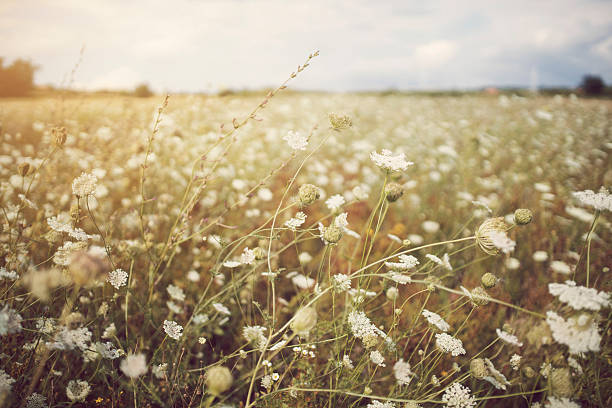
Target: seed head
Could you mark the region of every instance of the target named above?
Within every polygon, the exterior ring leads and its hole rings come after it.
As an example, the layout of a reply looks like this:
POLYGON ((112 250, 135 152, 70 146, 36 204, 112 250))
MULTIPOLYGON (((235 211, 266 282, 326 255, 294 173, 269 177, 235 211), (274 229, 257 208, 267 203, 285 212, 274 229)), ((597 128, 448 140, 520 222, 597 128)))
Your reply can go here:
POLYGON ((24 163, 19 164, 18 169, 19 174, 23 177, 24 177, 29 174, 29 172, 31 168, 30 164, 26 162, 22 162, 24 163))
POLYGON ((323 238, 326 243, 331 244, 336 244, 342 237, 343 233, 342 229, 335 225, 336 224, 332 224, 328 227, 324 229, 323 238))
POLYGON ((389 182, 385 187, 385 195, 388 202, 394 202, 398 200, 403 194, 404 191, 402 186, 399 184, 395 182, 389 182))
POLYGON ((299 310, 295 315, 291 324, 291 328, 297 335, 302 336, 307 336, 312 328, 316 325, 317 321, 317 313, 315 308, 311 307, 306 307, 299 310))
POLYGON ((338 115, 334 113, 329 113, 328 116, 331 126, 334 130, 341 130, 346 129, 352 126, 352 122, 351 118, 347 115, 338 115))
POLYGON ((313 203, 320 198, 320 193, 319 189, 315 186, 311 184, 305 184, 299 187, 298 195, 301 206, 305 207, 313 203))
POLYGON ((223 366, 216 366, 209 369, 206 374, 206 385, 210 393, 215 396, 219 396, 230 388, 233 382, 233 378, 231 372, 227 367, 223 366))
POLYGON ((532 221, 533 215, 530 209, 517 209, 514 213, 514 219, 516 224, 519 225, 524 225, 528 224, 532 221))
POLYGON ((470 361, 470 372, 473 377, 478 379, 482 379, 488 375, 488 370, 486 366, 485 361, 481 358, 477 358, 470 361))
POLYGON ((55 144, 59 147, 63 146, 65 144, 67 137, 67 131, 65 127, 56 127, 52 129, 52 136, 53 134, 55 144))
POLYGON ((487 289, 493 288, 496 284, 498 280, 496 276, 491 273, 487 272, 481 278, 481 283, 484 288, 487 289))
POLYGON ((505 222, 503 217, 497 217, 493 218, 490 218, 484 221, 478 229, 475 234, 476 241, 483 251, 491 255, 499 254, 498 248, 494 245, 494 241, 491 237, 491 233, 505 233, 509 228, 505 222))

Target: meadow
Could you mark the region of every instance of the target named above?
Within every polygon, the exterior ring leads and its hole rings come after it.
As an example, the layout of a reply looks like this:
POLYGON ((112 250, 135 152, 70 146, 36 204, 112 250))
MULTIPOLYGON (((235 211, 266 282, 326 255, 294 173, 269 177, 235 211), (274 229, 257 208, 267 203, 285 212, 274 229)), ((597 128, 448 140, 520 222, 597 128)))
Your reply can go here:
POLYGON ((602 407, 612 405, 610 322, 612 198, 602 186, 612 186, 612 102, 571 96, 462 95, 450 96, 301 93, 285 90, 285 84, 272 92, 214 96, 131 97, 62 95, 28 99, 0 100, 0 204, 0 302, 0 393, 4 406, 39 407, 405 407, 602 407))

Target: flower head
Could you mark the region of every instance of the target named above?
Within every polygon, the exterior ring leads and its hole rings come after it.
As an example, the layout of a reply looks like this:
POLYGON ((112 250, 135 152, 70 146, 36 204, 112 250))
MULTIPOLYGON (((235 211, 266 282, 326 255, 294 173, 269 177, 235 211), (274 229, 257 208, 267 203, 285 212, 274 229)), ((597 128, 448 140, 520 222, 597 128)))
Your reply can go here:
POLYGON ((388 173, 400 171, 404 171, 410 166, 414 164, 414 163, 406 160, 405 157, 406 157, 404 153, 399 153, 395 155, 389 150, 383 149, 380 154, 375 151, 371 152, 370 157, 374 164, 380 168, 384 171, 388 173))

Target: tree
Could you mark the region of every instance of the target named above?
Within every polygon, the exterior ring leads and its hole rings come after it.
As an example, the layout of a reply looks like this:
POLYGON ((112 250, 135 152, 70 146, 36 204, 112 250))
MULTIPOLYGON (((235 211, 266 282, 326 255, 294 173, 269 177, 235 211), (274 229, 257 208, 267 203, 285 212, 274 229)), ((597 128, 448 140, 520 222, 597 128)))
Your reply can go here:
POLYGON ((141 97, 149 97, 154 95, 148 84, 144 83, 139 85, 138 85, 133 92, 134 96, 141 97))
POLYGON ((20 59, 15 60, 12 64, 5 67, 3 58, 0 57, 0 97, 26 96, 30 93, 34 86, 34 74, 38 67, 32 64, 31 61, 20 59))
POLYGON ((580 86, 586 95, 601 95, 604 91, 605 85, 603 80, 600 76, 592 75, 585 75, 582 79, 580 86))

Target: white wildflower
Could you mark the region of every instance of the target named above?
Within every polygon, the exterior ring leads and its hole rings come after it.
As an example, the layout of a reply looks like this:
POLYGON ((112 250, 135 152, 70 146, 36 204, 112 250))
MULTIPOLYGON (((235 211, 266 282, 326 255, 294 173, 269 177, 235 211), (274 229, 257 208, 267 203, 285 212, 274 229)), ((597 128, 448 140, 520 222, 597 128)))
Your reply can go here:
POLYGON ((85 197, 92 194, 96 190, 98 178, 93 174, 83 173, 73 181, 72 186, 73 194, 79 197, 85 197))
POLYGON ((9 305, 5 305, 0 311, 0 337, 9 334, 14 334, 22 331, 22 327, 21 323, 23 319, 20 314, 13 309, 8 306, 9 305))
POLYGON ((390 279, 399 284, 404 285, 410 283, 412 280, 410 276, 404 275, 403 274, 392 271, 388 274, 388 275, 390 279))
POLYGON ((612 196, 607 189, 602 186, 597 194, 591 190, 587 190, 579 192, 574 192, 573 196, 579 200, 582 204, 590 206, 600 211, 605 210, 612 211, 612 196))
POLYGON ((411 255, 403 254, 399 256, 399 262, 385 262, 385 266, 392 270, 400 272, 407 271, 413 268, 420 263, 417 258, 411 255))
POLYGON ((576 403, 565 397, 559 398, 553 396, 549 396, 547 402, 545 406, 547 408, 581 408, 580 404, 576 403))
POLYGON ((115 336, 116 334, 116 327, 114 323, 112 323, 103 331, 102 338, 105 339, 109 339, 115 336))
POLYGON ((517 337, 511 334, 501 330, 499 328, 495 330, 497 334, 500 339, 509 344, 521 347, 523 346, 523 343, 518 341, 517 337))
POLYGON ((381 353, 377 350, 370 352, 370 360, 375 364, 381 367, 385 367, 386 365, 384 362, 384 358, 381 353))
POLYGON ((231 315, 231 311, 221 303, 213 303, 212 305, 215 310, 220 313, 227 316, 231 315))
POLYGON ((548 310, 546 320, 551 330, 554 340, 569 347, 569 352, 572 354, 585 353, 590 351, 599 352, 601 337, 597 323, 593 317, 587 314, 571 317, 567 321, 556 313, 548 310))
POLYGON ((513 370, 516 371, 520 368, 520 364, 522 357, 516 353, 512 355, 510 359, 510 364, 513 370))
POLYGON ((174 285, 171 284, 167 286, 166 290, 172 299, 179 301, 184 301, 185 299, 185 295, 183 289, 174 285))
POLYGON ((544 251, 537 251, 533 253, 532 257, 534 261, 539 262, 545 262, 548 258, 548 254, 544 251))
POLYGON ((164 330, 168 336, 176 340, 180 340, 179 339, 182 335, 183 327, 176 322, 174 321, 164 320, 163 326, 164 330))
POLYGON ((389 401, 385 401, 383 402, 376 400, 372 400, 372 402, 367 405, 366 408, 396 408, 395 404, 389 401))
POLYGON ((249 265, 252 264, 255 260, 255 251, 246 247, 241 255, 240 259, 240 263, 249 265))
POLYGON ((284 225, 288 228, 293 231, 295 231, 305 222, 306 218, 306 214, 302 212, 298 212, 295 216, 296 217, 289 219, 291 220, 286 221, 284 225))
POLYGON ((426 309, 423 309, 422 315, 424 316, 431 325, 433 325, 443 332, 447 332, 450 328, 450 326, 442 317, 437 314, 426 309))
POLYGON ((470 394, 471 390, 457 382, 455 382, 445 390, 445 392, 442 397, 442 401, 446 403, 446 407, 451 408, 470 408, 475 406, 476 404, 475 398, 470 394))
POLYGON ((152 371, 153 375, 158 379, 163 379, 167 374, 168 363, 164 363, 157 365, 153 366, 152 371))
POLYGON ((568 275, 572 273, 572 269, 569 265, 562 261, 557 260, 550 262, 550 267, 553 272, 560 273, 566 275, 568 275))
POLYGON ((345 204, 345 200, 343 196, 339 194, 337 194, 328 198, 325 202, 326 206, 333 212, 337 211, 345 204))
POLYGON ((139 353, 137 354, 128 354, 126 358, 121 362, 120 367, 121 371, 128 377, 133 379, 141 376, 148 371, 145 354, 139 353))
POLYGON ((333 276, 333 278, 334 288, 339 292, 343 292, 348 290, 351 289, 351 281, 350 276, 349 276, 345 274, 337 274, 333 276))
POLYGON ((81 380, 71 380, 68 384, 66 390, 67 397, 72 401, 84 401, 87 396, 91 390, 91 388, 87 381, 81 380))
POLYGON ((402 358, 394 364, 393 369, 394 376, 399 386, 400 385, 408 385, 411 381, 415 374, 411 370, 411 366, 408 362, 404 362, 402 358))
POLYGON ((451 353, 452 356, 456 356, 461 355, 466 353, 465 349, 463 348, 463 344, 461 340, 449 335, 446 333, 439 333, 435 335, 436 339, 436 344, 442 351, 451 353))
POLYGON ((0 279, 2 279, 15 280, 19 278, 19 275, 14 271, 6 271, 8 270, 4 267, 0 267, 0 279))
POLYGON ((306 150, 308 143, 308 137, 300 134, 299 132, 289 131, 283 138, 293 150, 306 150))
POLYGON ((405 171, 408 167, 414 164, 413 162, 407 161, 404 153, 399 153, 395 155, 389 150, 383 149, 380 154, 375 151, 370 153, 370 157, 374 164, 383 170, 387 172, 405 171))
POLYGON ((46 397, 38 393, 35 392, 26 398, 26 408, 48 408, 48 406, 46 402, 46 397))
POLYGON ((119 289, 127 284, 128 278, 128 273, 121 269, 116 269, 110 272, 109 272, 107 280, 114 288, 118 290, 119 289))
POLYGON ((12 388, 12 384, 17 380, 14 379, 9 375, 2 369, 0 369, 0 395, 10 393, 12 388))
POLYGON ((259 326, 245 326, 243 329, 243 337, 250 343, 254 345, 259 349, 263 349, 267 341, 267 339, 264 333, 267 327, 259 326))
POLYGON ((576 282, 567 280, 564 284, 555 283, 551 283, 548 285, 550 294, 559 298, 559 300, 576 310, 586 309, 594 311, 598 311, 602 308, 610 307, 610 295, 604 292, 599 292, 595 289, 582 286, 576 286, 576 282))
POLYGON ((514 251, 516 244, 517 243, 508 237, 505 231, 497 230, 490 230, 487 235, 491 242, 493 246, 494 246, 503 253, 508 254, 514 251))
POLYGON ((345 354, 343 357, 342 361, 342 365, 347 368, 350 369, 354 369, 354 365, 353 365, 352 361, 349 356, 345 354))
POLYGON ((511 384, 507 380, 505 376, 495 368, 492 362, 488 358, 484 358, 489 375, 484 377, 483 379, 489 382, 494 385, 496 389, 506 390, 506 386, 511 384))

